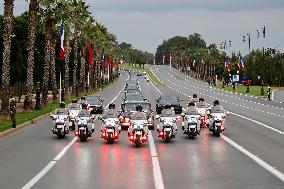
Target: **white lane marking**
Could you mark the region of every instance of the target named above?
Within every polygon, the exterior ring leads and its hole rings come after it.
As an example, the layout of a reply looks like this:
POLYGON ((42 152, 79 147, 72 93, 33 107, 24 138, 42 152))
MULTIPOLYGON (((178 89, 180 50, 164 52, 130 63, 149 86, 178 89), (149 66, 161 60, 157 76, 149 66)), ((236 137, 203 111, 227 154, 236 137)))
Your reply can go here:
MULTIPOLYGON (((280 134, 284 134, 284 132, 279 130, 267 125, 252 119, 246 117, 235 113, 231 112, 233 114, 240 117, 248 120, 258 124, 264 127, 274 131, 280 134)), ((171 89, 177 91, 175 92, 181 93, 181 92, 175 89, 174 88, 167 85, 167 87, 171 89)), ((236 105, 238 104, 232 103, 230 104, 236 105)), ((255 109, 251 108, 254 110, 258 111, 259 110, 255 109)), ((189 97, 189 95, 184 95, 187 96, 189 97)), ((209 95, 204 95, 207 96, 209 95)), ((222 99, 221 101, 223 101, 222 99)))
POLYGON ((58 155, 52 160, 55 161, 59 161, 64 154, 66 153, 76 140, 77 138, 78 137, 74 137, 70 143, 64 147, 60 153, 58 153, 58 155))
POLYGON ((34 177, 25 185, 21 188, 24 189, 29 189, 41 179, 39 178, 41 178, 55 165, 57 161, 52 161, 47 165, 46 165, 42 171, 41 171, 34 177))
POLYGON ((160 166, 159 161, 158 159, 156 150, 153 137, 150 130, 149 137, 149 143, 150 149, 152 160, 153 170, 154 180, 155 188, 158 189, 164 189, 164 184, 163 180, 160 166))
MULTIPOLYGON (((77 139, 77 137, 74 137, 71 142, 68 143, 56 156, 48 165, 35 176, 26 184, 21 188, 23 189, 29 189, 35 185, 52 167, 57 163, 70 148, 75 142, 77 139)), ((124 88, 122 88, 119 92, 105 108, 107 108, 109 104, 116 100, 124 88)))
POLYGON ((154 85, 152 81, 150 81, 154 88, 162 95, 164 94, 154 85))
POLYGON ((241 146, 236 143, 232 140, 227 137, 223 134, 221 136, 222 140, 223 139, 227 142, 232 146, 234 147, 241 152, 246 155, 253 160, 262 167, 278 178, 283 182, 284 182, 284 174, 277 170, 273 167, 258 157, 241 146))
POLYGON ((246 117, 232 112, 230 113, 232 114, 242 118, 250 121, 260 125, 271 130, 279 133, 280 134, 284 134, 284 132, 274 128, 265 124, 252 119, 246 117))

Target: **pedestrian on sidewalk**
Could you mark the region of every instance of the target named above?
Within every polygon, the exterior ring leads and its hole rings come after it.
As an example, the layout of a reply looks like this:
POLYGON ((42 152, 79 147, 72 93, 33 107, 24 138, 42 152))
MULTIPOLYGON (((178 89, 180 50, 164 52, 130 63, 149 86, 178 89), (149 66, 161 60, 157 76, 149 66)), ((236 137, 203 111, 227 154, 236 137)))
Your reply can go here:
POLYGON ((11 99, 10 106, 10 115, 12 122, 12 128, 16 128, 16 102, 15 98, 12 97, 11 99))
POLYGON ((268 86, 268 92, 267 90, 268 100, 271 100, 271 92, 272 94, 270 86, 268 86))

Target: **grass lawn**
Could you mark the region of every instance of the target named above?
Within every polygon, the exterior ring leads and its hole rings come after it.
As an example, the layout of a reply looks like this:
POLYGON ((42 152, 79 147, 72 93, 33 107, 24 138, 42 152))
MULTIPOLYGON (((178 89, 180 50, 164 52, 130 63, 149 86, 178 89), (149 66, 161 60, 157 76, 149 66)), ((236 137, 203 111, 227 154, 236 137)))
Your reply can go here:
MULTIPOLYGON (((16 117, 17 125, 21 124, 25 122, 30 121, 40 116, 48 113, 51 112, 56 109, 59 108, 59 103, 49 103, 46 107, 42 107, 42 109, 40 110, 35 110, 32 112, 18 112, 16 115, 16 117)), ((9 120, 6 120, 0 119, 0 132, 4 131, 11 128, 12 124, 12 123, 9 117, 9 120)), ((67 104, 71 103, 72 99, 80 99, 80 97, 76 97, 72 96, 65 100, 66 105, 67 104)), ((87 94, 88 95, 94 94, 98 92, 100 90, 98 89, 94 90, 90 90, 87 94)), ((110 83, 106 85, 106 87, 111 85, 111 83, 110 83)), ((84 94, 79 95, 82 96, 86 94, 84 94)))
POLYGON ((160 85, 161 83, 161 82, 149 69, 145 67, 146 68, 141 67, 141 69, 137 64, 136 68, 134 65, 130 65, 125 63, 126 64, 122 64, 120 67, 129 69, 136 70, 142 72, 146 72, 147 74, 156 85, 160 85))
MULTIPOLYGON (((240 93, 247 94, 255 96, 261 96, 261 86, 250 86, 249 88, 250 92, 246 93, 247 87, 248 86, 240 85, 236 85, 234 93, 235 92, 240 93)), ((221 83, 217 85, 217 88, 226 90, 227 91, 233 91, 233 89, 232 85, 231 85, 226 86, 225 84, 225 88, 222 88, 222 84, 221 83)), ((267 92, 268 88, 267 86, 264 86, 264 96, 267 96, 267 92)), ((271 90, 280 89, 284 90, 284 87, 271 87, 271 90)))

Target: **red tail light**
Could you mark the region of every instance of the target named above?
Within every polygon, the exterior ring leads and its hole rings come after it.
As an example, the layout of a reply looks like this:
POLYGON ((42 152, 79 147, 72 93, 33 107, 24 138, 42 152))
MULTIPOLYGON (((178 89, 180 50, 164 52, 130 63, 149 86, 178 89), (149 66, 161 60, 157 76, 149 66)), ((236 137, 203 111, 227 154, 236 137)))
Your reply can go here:
POLYGON ((147 140, 147 135, 144 135, 143 138, 145 140, 147 140))
POLYGON ((164 135, 163 131, 162 131, 159 133, 159 137, 164 135))

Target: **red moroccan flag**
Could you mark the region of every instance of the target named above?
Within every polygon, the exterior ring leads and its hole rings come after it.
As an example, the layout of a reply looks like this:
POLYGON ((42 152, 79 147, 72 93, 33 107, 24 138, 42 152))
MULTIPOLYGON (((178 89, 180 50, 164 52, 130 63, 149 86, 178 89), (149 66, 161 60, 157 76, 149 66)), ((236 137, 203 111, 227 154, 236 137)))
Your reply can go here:
POLYGON ((92 67, 93 61, 93 45, 94 44, 90 43, 88 45, 88 61, 89 67, 92 67))

